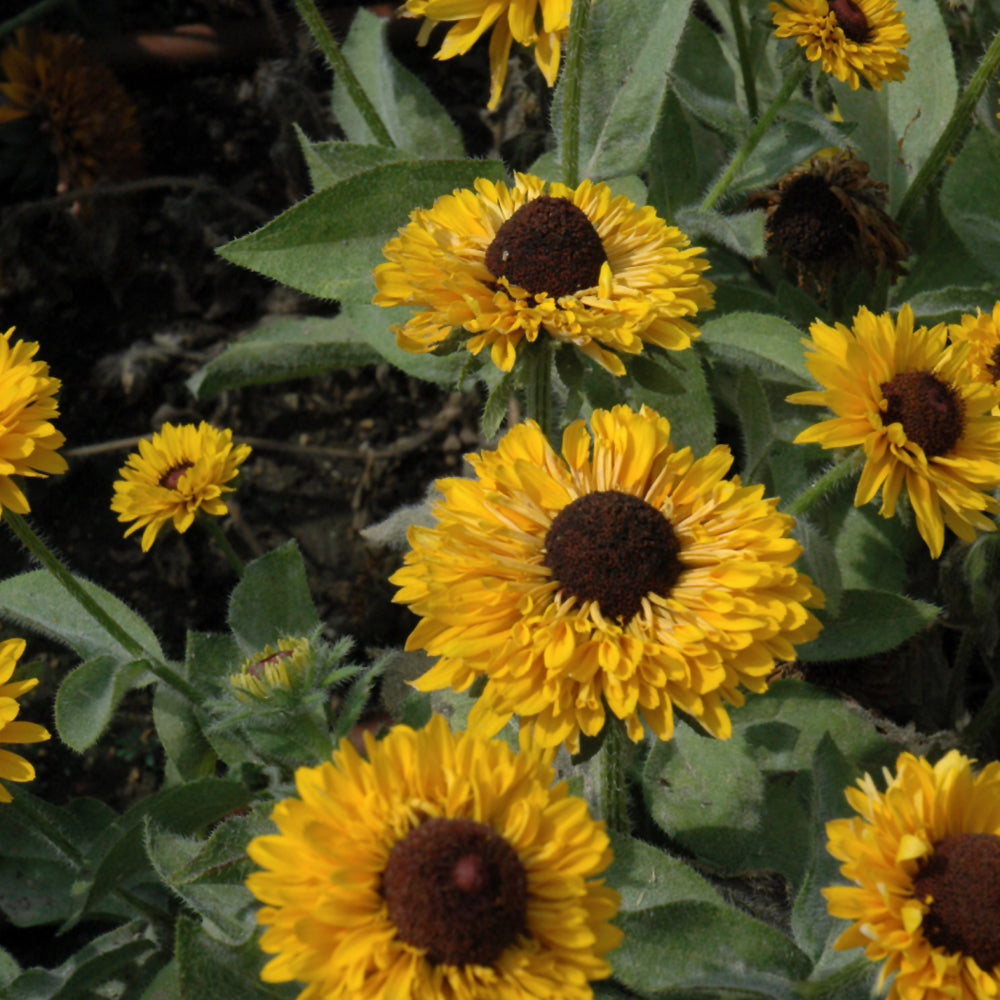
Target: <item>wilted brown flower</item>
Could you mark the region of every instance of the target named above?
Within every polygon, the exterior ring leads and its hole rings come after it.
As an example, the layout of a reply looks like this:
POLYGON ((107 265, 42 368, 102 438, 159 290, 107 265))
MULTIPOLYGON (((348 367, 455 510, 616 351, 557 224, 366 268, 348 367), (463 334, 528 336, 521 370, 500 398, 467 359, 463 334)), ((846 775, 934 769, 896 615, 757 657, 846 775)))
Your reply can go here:
POLYGON ((766 209, 766 236, 768 254, 780 255, 785 268, 794 273, 800 287, 811 287, 823 298, 839 269, 847 263, 864 268, 874 277, 881 272, 890 273, 893 282, 907 271, 901 264, 910 252, 894 221, 884 210, 887 200, 887 185, 869 178, 869 166, 848 151, 836 150, 814 156, 807 164, 794 168, 775 183, 749 197, 749 207, 766 209))
POLYGON ((65 191, 89 186, 100 180, 124 181, 140 173, 142 150, 135 105, 109 69, 97 60, 80 38, 43 31, 31 32, 22 29, 0 55, 0 93, 7 100, 0 104, 0 126, 25 118, 39 118, 42 131, 48 134, 53 153, 58 162, 58 191, 65 191))

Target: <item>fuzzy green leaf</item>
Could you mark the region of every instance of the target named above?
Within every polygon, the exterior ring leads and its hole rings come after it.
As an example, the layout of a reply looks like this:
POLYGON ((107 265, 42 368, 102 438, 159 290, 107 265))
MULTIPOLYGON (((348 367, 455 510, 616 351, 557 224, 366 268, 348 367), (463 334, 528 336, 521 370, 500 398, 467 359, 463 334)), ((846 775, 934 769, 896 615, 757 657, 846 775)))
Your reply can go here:
POLYGON ((296 132, 310 176, 314 192, 329 187, 342 180, 387 163, 410 159, 410 155, 404 150, 384 146, 333 140, 311 142, 297 125, 296 132))
POLYGON ((803 333, 785 320, 777 316, 752 313, 735 313, 704 322, 698 344, 712 354, 728 360, 738 361, 753 368, 763 378, 775 378, 812 387, 814 382, 805 364, 805 352, 802 345, 803 333))
POLYGON ((947 219, 971 255, 995 276, 1000 274, 1000 192, 996 183, 997 165, 1000 161, 1000 138, 982 129, 972 132, 958 156, 945 175, 941 191, 941 206, 947 219))

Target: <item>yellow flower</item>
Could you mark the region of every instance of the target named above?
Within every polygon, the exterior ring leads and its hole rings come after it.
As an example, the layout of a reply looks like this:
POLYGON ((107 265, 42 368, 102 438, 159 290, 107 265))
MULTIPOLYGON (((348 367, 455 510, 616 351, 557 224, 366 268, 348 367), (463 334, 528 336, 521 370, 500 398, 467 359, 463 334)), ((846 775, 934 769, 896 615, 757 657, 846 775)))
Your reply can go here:
POLYGON ((871 961, 885 961, 879 976, 878 988, 895 972, 887 1000, 986 1000, 1000 993, 1000 763, 991 763, 976 775, 969 759, 953 749, 935 765, 905 752, 898 758, 895 775, 885 771, 886 791, 881 794, 868 774, 845 794, 857 817, 832 821, 826 825, 829 852, 844 863, 839 870, 854 885, 824 888, 830 914, 853 922, 834 945, 841 950, 863 946, 871 961))
POLYGON ((1000 414, 1000 375, 1000 301, 997 301, 991 313, 984 314, 977 308, 976 316, 966 314, 962 316, 960 322, 949 326, 949 336, 953 342, 966 342, 969 347, 967 363, 969 373, 973 381, 990 386, 994 391, 994 415, 1000 414))
POLYGON ((699 331, 685 318, 712 307, 714 286, 700 275, 710 265, 676 227, 667 226, 650 207, 638 208, 624 196, 613 197, 608 186, 584 181, 576 190, 519 173, 513 189, 480 178, 473 190, 458 190, 437 200, 431 209, 413 211, 410 224, 383 249, 389 262, 375 268, 376 305, 418 307, 420 311, 395 331, 399 347, 414 354, 432 352, 458 327, 473 335, 464 345, 474 354, 489 346, 494 365, 510 372, 521 340, 533 342, 543 333, 576 347, 616 376, 625 373, 621 360, 608 350, 638 355, 645 341, 673 351, 687 348, 699 331))
POLYGON ((505 79, 512 41, 534 49, 535 60, 547 83, 551 88, 555 83, 559 67, 561 47, 569 25, 571 0, 406 0, 402 13, 406 16, 427 18, 420 31, 417 42, 425 45, 432 30, 441 22, 452 23, 435 58, 444 60, 466 53, 483 34, 493 27, 489 48, 491 87, 488 109, 493 110, 498 104, 505 79))
POLYGON ((222 496, 235 488, 225 485, 237 476, 239 467, 250 454, 250 446, 233 444, 231 430, 218 430, 203 422, 198 426, 191 424, 177 426, 167 423, 149 440, 140 440, 138 454, 133 453, 119 472, 120 478, 114 485, 115 494, 111 506, 121 522, 135 521, 125 533, 125 537, 144 527, 141 545, 144 552, 149 550, 162 527, 170 521, 179 533, 187 531, 199 511, 209 515, 222 516, 229 512, 222 496))
POLYGON ((14 327, 0 337, 0 516, 5 507, 18 514, 30 512, 28 501, 11 476, 41 477, 65 472, 68 466, 57 450, 65 443, 65 438, 51 423, 59 414, 56 396, 61 384, 59 380, 49 376, 49 368, 46 363, 32 360, 38 349, 38 343, 21 341, 11 344, 14 327))
POLYGON ((276 648, 269 645, 243 662, 239 673, 230 675, 230 682, 238 695, 248 695, 256 699, 268 699, 274 690, 291 691, 295 683, 307 670, 312 658, 310 641, 304 637, 292 638, 281 638, 276 643, 276 648))
POLYGON ((485 1000, 530 1000, 541 997, 586 1000, 593 995, 588 982, 611 974, 604 955, 620 943, 621 933, 609 923, 618 908, 618 896, 596 878, 612 860, 604 825, 590 819, 584 800, 570 797, 565 782, 554 785, 550 755, 517 754, 504 743, 451 732, 441 716, 420 731, 397 725, 380 743, 365 733, 366 761, 346 740, 328 763, 296 771, 297 797, 279 802, 272 815, 280 833, 252 840, 248 855, 265 870, 248 876, 247 886, 265 904, 257 918, 266 927, 260 947, 274 957, 260 973, 268 984, 296 980, 307 985, 299 1000, 485 1000))
POLYGON ((855 506, 867 504, 882 489, 881 516, 892 517, 904 484, 916 517, 918 530, 936 559, 943 550, 945 524, 962 539, 972 541, 978 531, 994 531, 996 526, 988 515, 998 512, 1000 505, 990 494, 1000 482, 1000 422, 989 413, 994 401, 993 387, 972 381, 967 370, 968 344, 946 345, 946 325, 914 328, 913 310, 904 305, 895 321, 888 313, 877 316, 862 306, 851 329, 839 323, 833 328, 817 320, 811 327, 806 364, 823 389, 796 393, 787 398, 794 403, 829 407, 836 417, 815 424, 798 435, 795 443, 820 443, 825 449, 863 447, 866 460, 855 495, 855 506))
POLYGON ((515 712, 522 717, 522 742, 552 747, 565 741, 577 752, 581 732, 594 737, 604 726, 606 708, 625 722, 632 740, 643 738, 642 717, 661 740, 672 737, 674 705, 695 718, 713 735, 726 739, 732 730, 724 704, 742 705, 740 686, 762 693, 777 660, 794 660, 794 645, 816 637, 820 625, 806 607, 821 605, 821 594, 792 566, 802 549, 789 535, 794 522, 763 496, 763 488, 724 478, 733 460, 728 448, 719 446, 697 461, 689 448, 674 450, 668 421, 645 407, 639 413, 622 406, 593 412, 590 432, 582 420, 565 430, 560 459, 534 421, 511 429, 494 451, 470 456, 476 479, 441 479, 436 528, 412 527, 406 564, 390 579, 401 588, 396 598, 422 617, 406 644, 441 659, 415 685, 425 691, 451 686, 461 692, 482 676, 487 683, 470 716, 469 727, 497 731, 515 712))
MULTIPOLYGON (((37 678, 11 683, 11 678, 18 661, 26 646, 24 639, 10 639, 0 643, 0 779, 17 782, 29 782, 35 778, 34 766, 20 756, 2 747, 6 744, 26 744, 44 741, 50 738, 49 732, 42 726, 24 721, 15 721, 20 709, 17 699, 38 684, 37 678)), ((8 790, 0 783, 0 802, 9 803, 12 798, 8 790)))
POLYGON ((134 104, 110 71, 93 56, 79 38, 42 31, 33 33, 21 28, 14 41, 0 53, 0 70, 5 81, 0 83, 0 91, 8 100, 0 106, 0 124, 32 116, 41 122, 59 165, 59 190, 89 186, 102 179, 125 180, 136 176, 141 170, 141 140, 134 104))
POLYGON ((910 40, 895 0, 782 0, 769 5, 778 38, 795 38, 810 61, 821 61, 823 70, 856 90, 860 86, 859 74, 877 91, 884 81, 901 81, 909 67, 908 58, 902 51, 910 40))

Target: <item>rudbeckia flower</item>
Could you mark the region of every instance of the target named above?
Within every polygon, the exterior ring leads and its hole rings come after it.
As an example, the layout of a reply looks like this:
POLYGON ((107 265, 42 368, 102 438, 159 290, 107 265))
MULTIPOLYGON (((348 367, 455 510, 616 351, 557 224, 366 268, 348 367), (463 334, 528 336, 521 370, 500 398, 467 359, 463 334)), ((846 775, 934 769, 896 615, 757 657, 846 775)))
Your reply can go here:
POLYGON ((512 41, 534 49, 535 60, 548 85, 554 86, 559 68, 561 47, 569 25, 571 0, 406 0, 402 14, 426 19, 418 36, 419 45, 426 44, 432 30, 442 21, 451 24, 435 58, 445 60, 468 52, 478 39, 493 27, 489 50, 491 86, 488 108, 494 110, 499 102, 506 75, 512 41))
POLYGON ((902 81, 909 66, 908 58, 903 52, 910 39, 895 0, 782 0, 767 5, 773 16, 777 38, 795 38, 810 61, 821 61, 823 70, 857 91, 862 76, 873 89, 880 90, 883 81, 902 81))
POLYGON ((865 462, 855 496, 855 506, 867 504, 882 490, 881 516, 892 517, 904 485, 915 514, 918 530, 935 559, 942 553, 945 525, 966 542, 975 539, 977 532, 996 530, 990 515, 1000 512, 1000 505, 990 493, 1000 484, 1000 422, 990 413, 995 397, 991 386, 971 380, 967 364, 968 344, 947 345, 946 325, 915 328, 912 310, 904 305, 895 320, 887 313, 877 316, 862 306, 850 329, 838 322, 833 328, 817 320, 811 327, 806 364, 823 389, 789 395, 789 402, 828 407, 836 415, 800 432, 794 443, 817 443, 828 449, 863 447, 865 462))
POLYGON ((64 437, 51 423, 59 414, 56 396, 61 384, 60 380, 50 377, 47 363, 33 360, 39 345, 33 342, 11 342, 14 327, 0 337, 0 516, 5 508, 19 514, 29 513, 30 509, 27 499, 11 476, 40 477, 66 472, 68 466, 57 450, 66 442, 64 437))
POLYGON ((619 944, 622 934, 608 922, 618 909, 619 899, 598 877, 613 859, 603 824, 591 820, 584 800, 571 797, 564 782, 555 784, 549 755, 517 754, 505 743, 452 732, 438 715, 421 731, 396 725, 380 743, 365 733, 365 759, 346 740, 327 763, 295 772, 298 796, 281 801, 271 814, 279 833, 255 838, 247 852, 263 870, 250 875, 246 885, 263 904, 257 918, 266 928, 259 944, 272 958, 260 973, 267 984, 296 980, 306 985, 299 1000, 482 1000, 591 999, 590 981, 611 975, 605 955, 619 944))
POLYGON ((565 430, 560 458, 535 422, 516 426, 501 439, 496 450, 469 457, 476 478, 437 481, 444 500, 434 509, 437 526, 410 528, 412 550, 390 580, 400 588, 395 600, 407 604, 421 619, 406 644, 440 659, 415 685, 425 691, 449 687, 462 691, 482 677, 486 684, 470 716, 469 727, 497 731, 515 712, 520 716, 522 742, 579 749, 580 734, 598 735, 609 712, 623 720, 633 741, 643 738, 643 719, 661 740, 672 737, 675 705, 716 737, 728 738, 732 726, 724 706, 743 704, 741 687, 762 693, 777 660, 795 660, 794 645, 814 639, 821 626, 808 609, 823 602, 810 580, 792 567, 802 549, 789 535, 794 523, 760 487, 725 478, 733 459, 727 447, 718 446, 700 460, 671 444, 669 422, 644 406, 640 413, 621 406, 593 412, 590 429, 580 420, 565 430))
MULTIPOLYGON (((948 331, 952 342, 967 343, 969 348, 967 359, 968 370, 972 380, 992 387, 995 393, 996 404, 1000 404, 1000 300, 990 313, 984 313, 978 309, 975 316, 968 314, 962 316, 959 323, 950 325, 948 331)), ((1000 414, 1000 406, 995 405, 993 413, 1000 414)))
POLYGON ((309 639, 302 637, 278 639, 274 647, 270 645, 244 661, 239 672, 230 676, 230 682, 237 694, 261 700, 268 699, 276 691, 291 691, 297 682, 308 670, 312 661, 312 651, 309 639))
POLYGON ((456 330, 464 331, 465 347, 475 355, 488 346, 494 364, 504 371, 512 370, 519 345, 546 335, 576 347, 613 374, 622 375, 625 367, 615 353, 639 354, 646 342, 670 350, 684 350, 699 333, 688 318, 713 306, 713 286, 702 275, 709 263, 676 227, 668 226, 650 207, 638 208, 624 196, 613 196, 608 186, 585 181, 575 189, 518 173, 514 188, 480 179, 473 190, 458 190, 437 200, 431 209, 412 212, 411 223, 383 249, 389 262, 375 268, 376 305, 413 307, 420 311, 395 331, 399 347, 414 354, 434 351, 456 330))
MULTIPOLYGON (((38 678, 15 682, 11 681, 17 662, 26 648, 24 639, 10 639, 0 643, 0 780, 19 782, 29 782, 35 778, 35 771, 32 765, 21 756, 4 748, 7 744, 26 744, 44 741, 50 738, 49 732, 43 727, 34 723, 17 721, 20 708, 17 699, 38 684, 38 678)), ((8 790, 0 783, 0 803, 7 803, 13 800, 8 790)))
POLYGON ((220 517, 229 512, 223 497, 235 488, 228 485, 238 474, 239 468, 252 451, 248 445, 233 445, 231 430, 218 430, 203 421, 198 427, 192 424, 177 426, 167 423, 149 440, 139 440, 139 453, 133 453, 119 472, 120 479, 115 482, 111 509, 118 514, 120 522, 135 522, 124 532, 126 537, 143 527, 141 546, 144 552, 150 549, 161 528, 170 522, 179 533, 186 532, 199 512, 220 517))
POLYGON ((869 960, 883 962, 878 981, 879 989, 894 975, 887 1000, 986 1000, 1000 993, 1000 763, 991 763, 975 774, 970 760, 954 749, 935 764, 906 752, 899 756, 894 774, 885 771, 886 791, 880 792, 868 774, 845 793, 857 816, 832 821, 826 825, 829 852, 843 863, 839 870, 851 885, 823 889, 831 915, 853 922, 834 944, 837 949, 863 947, 869 960))

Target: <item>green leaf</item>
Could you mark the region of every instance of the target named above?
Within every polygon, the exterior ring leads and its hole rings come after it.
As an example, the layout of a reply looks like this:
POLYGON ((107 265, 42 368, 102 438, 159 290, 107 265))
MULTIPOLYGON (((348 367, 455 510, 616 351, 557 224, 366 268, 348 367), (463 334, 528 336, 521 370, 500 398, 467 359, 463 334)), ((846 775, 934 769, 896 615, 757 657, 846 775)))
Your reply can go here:
MULTIPOLYGON (((355 11, 350 31, 342 46, 342 52, 387 129, 396 147, 420 157, 430 154, 433 158, 463 157, 464 149, 460 132, 426 86, 392 56, 387 43, 388 19, 378 17, 363 8, 355 11)), ((332 107, 338 123, 350 141, 368 144, 375 142, 375 137, 356 109, 344 86, 336 79, 333 90, 332 107)))
POLYGON ((414 310, 406 307, 386 308, 358 302, 350 302, 343 305, 343 316, 352 323, 358 337, 382 358, 404 373, 415 378, 445 386, 457 386, 463 368, 469 361, 470 356, 464 349, 447 354, 432 353, 420 354, 410 353, 397 346, 396 339, 391 327, 395 325, 402 325, 414 315, 414 310))
POLYGON ((841 569, 834 546, 824 534, 809 522, 799 518, 792 533, 804 548, 796 567, 808 574, 823 592, 826 612, 832 616, 838 613, 844 585, 841 574, 841 569))
POLYGON ((971 133, 961 151, 946 173, 940 196, 941 207, 948 221, 970 253, 995 276, 1000 274, 1000 191, 996 182, 997 164, 1000 160, 1000 137, 979 128, 971 133))
POLYGON ((347 178, 381 165, 411 158, 405 150, 385 146, 364 144, 333 140, 312 143, 296 124, 296 132, 315 192, 347 178))
MULTIPOLYGON (((35 632, 49 637, 74 649, 81 658, 87 660, 106 654, 123 663, 131 662, 135 657, 117 643, 79 604, 47 570, 39 569, 0 580, 0 614, 35 632)), ((164 655, 150 627, 120 600, 95 584, 78 577, 78 581, 96 602, 142 647, 162 661, 164 655)))
POLYGON ((293 540, 249 564, 231 596, 228 621, 245 655, 250 656, 283 637, 306 636, 312 633, 320 624, 309 590, 302 554, 293 540))
POLYGON ((694 202, 708 179, 708 171, 703 179, 698 170, 698 152, 693 125, 672 89, 665 96, 660 119, 651 141, 649 163, 649 202, 664 219, 672 220, 675 207, 694 202))
POLYGON ((177 921, 175 950, 181 989, 181 1000, 203 1000, 237 996, 244 1000, 292 1000, 302 991, 294 984, 279 986, 262 983, 259 974, 266 960, 253 939, 235 947, 212 938, 193 920, 182 917, 177 921))
POLYGON ((360 340, 352 324, 343 315, 328 319, 316 317, 283 318, 270 321, 247 333, 188 379, 187 386, 197 398, 209 398, 229 389, 319 375, 328 371, 377 363, 382 360, 381 356, 360 340))
POLYGON ((740 109, 734 99, 736 85, 734 73, 725 57, 719 39, 712 30, 699 19, 693 17, 687 26, 676 59, 671 81, 673 90, 683 105, 693 116, 710 125, 713 131, 737 140, 748 130, 749 123, 746 113, 740 109))
POLYGON ((604 876, 606 880, 621 896, 620 913, 639 912, 682 900, 695 900, 717 903, 722 901, 718 892, 710 883, 687 864, 642 841, 619 835, 612 835, 613 862, 604 876))
POLYGON ((11 954, 2 947, 0 947, 0 988, 6 987, 14 980, 21 970, 17 962, 11 954))
MULTIPOLYGON (((581 84, 580 127, 580 176, 598 180, 638 172, 646 165, 649 143, 655 129, 671 69, 688 17, 690 0, 676 0, 666 4, 659 0, 601 0, 593 5, 583 58, 585 69, 581 84)), ((553 99, 553 131, 560 136, 565 86, 560 81, 553 99)))
POLYGON ((225 245, 217 251, 226 259, 320 298, 370 302, 375 290, 371 272, 383 260, 382 248, 407 222, 412 210, 429 207, 437 198, 457 188, 470 188, 478 177, 502 181, 505 171, 499 161, 469 160, 414 160, 384 164, 325 187, 277 217, 259 230, 225 245))
MULTIPOLYGON (((958 95, 958 88, 948 33, 937 0, 906 0, 905 23, 911 38, 906 50, 910 65, 904 81, 884 83, 880 91, 874 92, 863 86, 854 92, 845 84, 833 81, 833 89, 839 110, 846 121, 858 123, 849 140, 857 156, 869 164, 872 178, 889 184, 890 210, 896 210, 906 189, 927 157, 952 114, 958 95)), ((982 193, 992 190, 992 182, 982 193)))
MULTIPOLYGON (((905 555, 907 542, 913 538, 898 522, 880 517, 870 504, 861 508, 849 507, 835 537, 836 554, 844 586, 856 590, 877 590, 902 593, 909 584, 905 555)), ((837 608, 827 608, 828 613, 836 613, 837 608)))
MULTIPOLYGON (((963 313, 975 315, 978 311, 991 312, 996 302, 996 292, 982 288, 953 285, 918 293, 912 297, 907 297, 906 302, 910 305, 919 324, 928 326, 943 321, 956 322, 963 313)), ((997 218, 1000 218, 1000 205, 998 205, 997 218)), ((982 217, 977 215, 977 222, 982 217)))
POLYGON ((181 1000, 179 977, 176 960, 170 960, 157 974, 147 989, 142 995, 141 1000, 181 1000))
POLYGON ((55 722, 60 739, 78 753, 82 753, 96 742, 108 724, 113 713, 127 691, 150 684, 155 680, 145 661, 123 663, 111 656, 103 655, 87 661, 70 672, 60 685, 55 701, 55 722))
POLYGON ((746 368, 739 373, 736 398, 737 410, 745 452, 742 476, 745 481, 755 481, 757 470, 764 460, 775 435, 767 397, 759 379, 751 368, 746 368))
POLYGON ((685 900, 638 912, 621 914, 616 922, 624 932, 623 944, 609 955, 615 978, 640 995, 661 997, 758 996, 763 1000, 799 1000, 793 984, 808 975, 812 965, 807 956, 779 931, 723 904, 697 900, 685 900))
POLYGON ((157 734, 169 762, 176 770, 178 776, 185 780, 209 776, 214 773, 216 756, 201 727, 196 709, 187 698, 166 685, 158 685, 154 693, 153 718, 157 734))
POLYGON ((483 436, 488 440, 492 440, 499 432, 501 426, 509 414, 510 399, 514 391, 515 377, 513 372, 507 372, 490 391, 485 404, 481 425, 483 436))
POLYGON ((126 924, 96 938, 76 952, 56 969, 50 970, 36 968, 25 970, 6 986, 3 994, 4 1000, 78 1000, 105 994, 98 988, 116 979, 120 983, 141 976, 140 966, 157 950, 147 921, 143 919, 126 924))
POLYGON ((941 608, 894 593, 874 590, 844 589, 836 618, 821 610, 817 614, 824 626, 819 638, 796 649, 799 659, 806 663, 861 658, 893 649, 922 630, 938 618, 941 608))
POLYGON ((805 352, 802 344, 803 332, 779 316, 750 313, 733 313, 704 323, 698 343, 714 356, 749 366, 763 378, 776 378, 811 387, 814 382, 805 364, 805 352))
POLYGON ((750 211, 736 214, 722 215, 713 211, 705 211, 698 208, 684 208, 677 211, 677 224, 694 244, 708 240, 716 242, 743 258, 750 260, 759 259, 765 255, 765 236, 764 213, 760 211, 750 211))

